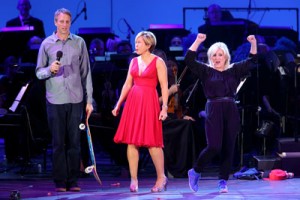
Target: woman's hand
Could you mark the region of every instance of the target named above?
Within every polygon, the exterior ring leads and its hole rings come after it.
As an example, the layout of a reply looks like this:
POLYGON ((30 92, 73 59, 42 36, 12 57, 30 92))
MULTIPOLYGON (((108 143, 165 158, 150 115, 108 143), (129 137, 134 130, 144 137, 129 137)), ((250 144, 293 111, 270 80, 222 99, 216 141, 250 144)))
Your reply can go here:
POLYGON ((257 54, 257 44, 256 39, 254 35, 249 35, 247 38, 247 39, 251 45, 250 52, 250 53, 254 55, 257 54))
POLYGON ((119 106, 115 106, 115 107, 112 111, 112 115, 116 117, 119 113, 119 106))
POLYGON ((206 34, 200 33, 199 32, 195 40, 191 46, 190 46, 189 50, 193 51, 197 51, 198 48, 203 41, 205 41, 206 37, 206 34))
POLYGON ((160 120, 164 121, 168 116, 167 113, 167 109, 163 108, 162 109, 160 112, 159 119, 160 120))
POLYGON ((200 32, 197 36, 196 40, 201 43, 204 41, 205 41, 206 37, 206 34, 201 33, 200 32))
POLYGON ((256 43, 256 39, 254 35, 249 35, 247 38, 248 42, 252 44, 252 43, 256 43))

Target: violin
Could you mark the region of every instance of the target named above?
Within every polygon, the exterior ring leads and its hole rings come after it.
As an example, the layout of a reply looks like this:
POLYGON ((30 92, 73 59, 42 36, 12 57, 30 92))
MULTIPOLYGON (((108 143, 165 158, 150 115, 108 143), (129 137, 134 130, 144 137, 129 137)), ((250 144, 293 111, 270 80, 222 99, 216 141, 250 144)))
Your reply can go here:
MULTIPOLYGON (((181 96, 181 93, 178 89, 178 92, 171 97, 169 102, 168 105, 168 113, 174 113, 177 117, 178 118, 182 118, 183 116, 182 106, 180 105, 179 100, 180 99, 179 96, 181 96)), ((181 81, 187 70, 187 66, 186 66, 178 79, 177 80, 177 76, 178 70, 176 65, 173 65, 172 68, 172 72, 174 76, 175 82, 175 84, 179 85, 181 81)))

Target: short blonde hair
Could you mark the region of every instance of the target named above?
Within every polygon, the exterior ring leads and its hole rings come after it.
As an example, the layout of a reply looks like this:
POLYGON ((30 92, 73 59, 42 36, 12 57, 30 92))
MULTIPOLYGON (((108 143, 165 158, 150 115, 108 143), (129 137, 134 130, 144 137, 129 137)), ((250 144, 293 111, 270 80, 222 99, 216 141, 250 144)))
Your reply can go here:
POLYGON ((229 68, 230 63, 231 59, 231 54, 230 56, 229 50, 226 44, 222 42, 217 42, 212 45, 211 46, 208 50, 207 53, 209 64, 211 66, 213 66, 213 64, 211 60, 211 56, 216 53, 217 50, 220 49, 223 51, 227 59, 225 63, 225 70, 229 68))
POLYGON ((135 43, 139 37, 142 37, 144 42, 145 42, 146 45, 150 45, 149 51, 152 52, 154 51, 152 50, 154 50, 157 43, 156 37, 155 36, 152 32, 148 31, 142 31, 138 33, 135 38, 135 43))

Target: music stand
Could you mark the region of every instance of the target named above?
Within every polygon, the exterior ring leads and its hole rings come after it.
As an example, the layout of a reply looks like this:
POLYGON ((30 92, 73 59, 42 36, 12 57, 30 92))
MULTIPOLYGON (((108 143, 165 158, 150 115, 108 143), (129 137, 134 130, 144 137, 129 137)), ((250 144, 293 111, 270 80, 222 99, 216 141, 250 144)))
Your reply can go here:
POLYGON ((105 44, 109 38, 113 38, 116 36, 115 34, 111 32, 111 28, 107 27, 85 27, 77 29, 79 30, 77 34, 82 37, 85 41, 87 46, 89 46, 92 40, 96 38, 102 39, 105 44))
POLYGON ((216 42, 221 42, 225 43, 228 47, 230 51, 234 50, 243 43, 245 37, 246 29, 246 25, 244 21, 240 21, 239 20, 235 21, 226 21, 210 24, 207 28, 207 38, 204 42, 205 47, 209 47, 216 42))
POLYGON ((22 87, 15 99, 13 103, 9 109, 10 111, 15 112, 19 105, 23 97, 26 92, 27 89, 29 85, 29 83, 28 83, 24 86, 22 86, 22 87))
POLYGON ((0 44, 1 42, 0 51, 0 62, 9 56, 14 56, 18 57, 22 55, 22 54, 25 50, 27 46, 27 43, 31 37, 33 37, 35 32, 34 27, 30 26, 25 26, 21 27, 5 27, 0 29, 0 44))
POLYGON ((164 51, 167 52, 169 51, 168 47, 170 46, 170 41, 173 36, 185 37, 186 36, 191 32, 183 28, 183 25, 162 24, 151 24, 149 29, 147 30, 150 31, 156 36, 157 42, 156 48, 164 51))

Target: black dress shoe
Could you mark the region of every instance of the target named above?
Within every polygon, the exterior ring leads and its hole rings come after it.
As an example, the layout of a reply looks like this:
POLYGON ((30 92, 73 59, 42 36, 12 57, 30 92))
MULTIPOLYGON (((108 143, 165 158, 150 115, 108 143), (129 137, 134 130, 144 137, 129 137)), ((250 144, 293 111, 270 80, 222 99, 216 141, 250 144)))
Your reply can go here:
POLYGON ((66 186, 67 185, 63 182, 56 182, 55 185, 56 188, 55 189, 56 192, 66 192, 67 191, 66 186))
POLYGON ((81 189, 78 185, 77 182, 73 182, 69 183, 67 189, 69 190, 67 191, 77 192, 81 191, 81 189))

